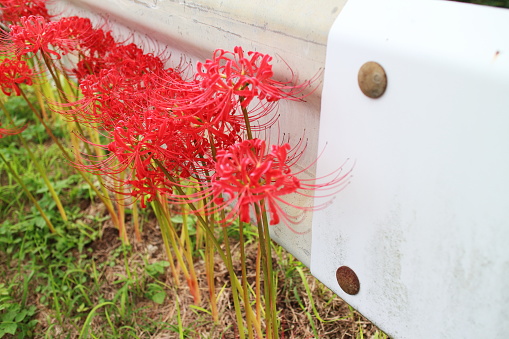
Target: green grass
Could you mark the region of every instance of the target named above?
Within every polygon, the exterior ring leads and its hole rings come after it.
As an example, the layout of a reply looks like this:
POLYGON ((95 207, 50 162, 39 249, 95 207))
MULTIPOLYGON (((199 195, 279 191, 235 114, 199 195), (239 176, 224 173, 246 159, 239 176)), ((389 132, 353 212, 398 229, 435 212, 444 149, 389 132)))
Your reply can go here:
POLYGON ((456 0, 454 1, 470 3, 488 6, 505 8, 509 8, 509 0, 456 0))
MULTIPOLYGON (((107 213, 100 201, 63 158, 58 148, 50 142, 44 130, 31 119, 30 112, 22 100, 11 98, 5 107, 15 113, 16 125, 29 124, 22 134, 41 165, 47 170, 48 176, 64 207, 69 220, 63 220, 47 187, 25 149, 20 146, 18 136, 10 136, 0 139, 0 150, 14 172, 29 190, 57 230, 57 234, 51 233, 40 213, 22 190, 4 162, 0 162, 0 305, 0 338, 236 338, 235 313, 233 309, 232 292, 228 285, 228 272, 218 256, 215 268, 221 317, 218 323, 214 322, 206 299, 199 305, 194 305, 185 281, 175 284, 153 212, 149 210, 141 210, 140 221, 143 226, 143 241, 139 243, 131 239, 131 246, 122 245, 107 213)), ((333 336, 386 338, 373 326, 364 327, 367 321, 346 306, 339 298, 309 275, 308 269, 280 247, 274 244, 274 261, 280 288, 278 292, 278 308, 280 312, 282 338, 306 338, 323 337, 324 332, 333 336)), ((191 215, 187 219, 187 228, 192 240, 193 254, 201 288, 205 295, 207 290, 202 250, 196 248, 196 219, 191 215)), ((248 263, 256 262, 256 231, 246 229, 244 235, 248 263)), ((238 246, 239 237, 238 228, 230 227, 225 232, 232 246, 238 246)), ((60 137, 64 135, 63 122, 55 120, 54 129, 60 137)), ((127 209, 127 227, 132 231, 133 217, 131 211, 127 209)), ((179 216, 174 216, 172 222, 181 226, 185 221, 179 216)))

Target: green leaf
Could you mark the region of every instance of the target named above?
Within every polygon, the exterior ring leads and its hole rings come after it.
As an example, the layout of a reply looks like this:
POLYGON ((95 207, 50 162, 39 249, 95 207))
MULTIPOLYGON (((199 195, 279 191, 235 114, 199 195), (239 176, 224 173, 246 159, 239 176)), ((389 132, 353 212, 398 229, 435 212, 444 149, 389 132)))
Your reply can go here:
POLYGON ((17 309, 9 309, 9 311, 2 316, 2 321, 8 323, 13 321, 17 314, 17 309))
POLYGON ((11 323, 5 324, 6 323, 2 324, 2 329, 4 333, 7 333, 13 335, 16 333, 17 328, 17 324, 15 323, 11 323))
POLYGON ((169 266, 169 262, 165 261, 161 261, 151 264, 147 265, 146 268, 146 272, 150 275, 155 277, 156 276, 159 274, 160 274, 164 273, 165 269, 165 267, 168 267, 169 266))
POLYGON ((151 296, 151 300, 157 303, 157 304, 161 304, 163 303, 166 296, 166 292, 162 291, 160 292, 158 292, 151 296))
POLYGON ((19 312, 16 316, 14 321, 19 323, 20 322, 24 320, 27 314, 27 310, 22 310, 24 311, 19 312))
POLYGON ((174 223, 178 224, 182 224, 183 222, 183 216, 181 215, 175 215, 171 217, 171 221, 174 223))
POLYGON ((37 216, 38 217, 34 218, 35 225, 39 227, 39 228, 43 228, 46 227, 46 222, 43 217, 37 216))
POLYGON ((194 310, 200 311, 208 314, 212 316, 212 312, 204 308, 194 305, 190 305, 190 308, 194 310))

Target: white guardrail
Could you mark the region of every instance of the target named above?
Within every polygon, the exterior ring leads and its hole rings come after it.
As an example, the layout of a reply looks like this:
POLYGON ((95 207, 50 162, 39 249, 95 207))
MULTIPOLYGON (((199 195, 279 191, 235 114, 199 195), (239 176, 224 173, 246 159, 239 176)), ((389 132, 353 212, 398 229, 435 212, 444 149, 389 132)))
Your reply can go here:
POLYGON ((208 59, 215 48, 233 49, 234 45, 276 56, 276 71, 284 78, 287 63, 297 72, 301 80, 310 79, 323 69, 323 85, 303 102, 285 102, 280 107, 282 131, 298 138, 304 135, 309 141, 302 164, 310 164, 323 149, 317 165, 317 177, 332 172, 347 159, 356 162, 350 185, 337 196, 332 205, 311 215, 299 227, 299 231, 312 230, 299 236, 283 226, 273 228, 273 237, 310 268, 316 277, 394 338, 506 338, 509 334, 509 10, 446 1, 426 0, 321 0, 242 1, 228 0, 177 1, 173 0, 57 0, 53 6, 67 15, 107 16, 119 32, 126 27, 149 46, 155 39, 164 44, 178 61, 183 54, 191 62, 208 59))

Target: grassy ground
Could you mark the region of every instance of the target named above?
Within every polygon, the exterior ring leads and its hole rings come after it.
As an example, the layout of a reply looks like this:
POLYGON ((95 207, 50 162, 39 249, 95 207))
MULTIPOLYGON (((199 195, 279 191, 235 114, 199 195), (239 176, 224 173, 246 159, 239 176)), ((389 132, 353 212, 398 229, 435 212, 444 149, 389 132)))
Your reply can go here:
MULTIPOLYGON (((58 149, 48 139, 43 129, 32 123, 23 134, 37 158, 46 169, 70 219, 64 223, 40 176, 15 135, 0 139, 0 150, 10 166, 34 195, 61 235, 51 234, 40 215, 23 192, 4 162, 0 163, 0 338, 239 338, 227 270, 218 257, 215 267, 215 283, 219 296, 220 320, 214 323, 205 297, 200 305, 194 305, 185 280, 175 281, 172 277, 155 217, 150 210, 143 211, 139 217, 142 227, 142 242, 131 239, 131 246, 123 246, 103 206, 92 192, 79 178, 62 158, 58 149)), ((306 267, 280 247, 274 244, 274 261, 279 280, 278 301, 281 323, 280 338, 387 338, 383 333, 310 275, 306 267)), ((30 111, 15 97, 9 104, 16 113, 19 125, 29 121, 30 111)), ((207 291, 202 252, 198 251, 193 255, 204 297, 207 291)), ((252 240, 248 247, 248 263, 256 260, 256 245, 252 240)), ((231 228, 228 233, 234 247, 238 243, 235 229, 231 228)), ((132 231, 132 216, 127 209, 127 228, 132 231)), ((64 130, 56 123, 56 135, 64 136, 64 130)))
POLYGON ((454 1, 463 2, 476 4, 496 7, 509 8, 509 0, 456 0, 454 1))

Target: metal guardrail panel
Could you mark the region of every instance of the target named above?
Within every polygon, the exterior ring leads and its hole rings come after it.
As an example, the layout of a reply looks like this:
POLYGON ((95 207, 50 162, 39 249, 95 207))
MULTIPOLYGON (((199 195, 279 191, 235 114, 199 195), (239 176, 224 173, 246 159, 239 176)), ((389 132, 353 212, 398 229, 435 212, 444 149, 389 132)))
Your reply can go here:
MULTIPOLYGON (((395 338, 506 338, 509 332, 509 82, 509 10, 444 1, 350 0, 338 17, 329 35, 320 127, 320 147, 326 149, 318 164, 318 176, 331 173, 346 157, 356 161, 350 185, 338 195, 332 206, 314 214, 311 265, 312 273, 354 307, 395 338), (358 72, 362 65, 373 60, 384 68, 388 81, 386 92, 377 100, 362 94, 358 84, 358 72), (361 287, 357 294, 349 295, 338 286, 337 268, 348 265, 356 274, 361 287)), ((339 281, 349 278, 340 274, 339 281)))
MULTIPOLYGON (((304 103, 283 103, 280 109, 282 130, 297 138, 305 134, 309 141, 303 163, 308 164, 324 149, 318 163, 318 177, 334 171, 348 158, 355 163, 351 184, 338 195, 331 206, 308 217, 298 230, 313 230, 305 235, 296 235, 283 226, 273 228, 275 239, 311 268, 313 274, 392 336, 399 338, 503 338, 509 331, 509 290, 505 287, 509 280, 509 179, 509 31, 509 11, 445 1, 371 0, 350 0, 344 8, 345 0, 306 1, 298 0, 245 2, 204 0, 200 1, 116 0, 54 0, 55 11, 86 16, 107 15, 119 31, 122 27, 146 34, 164 44, 177 60, 183 55, 193 62, 206 59, 215 48, 231 49, 237 45, 279 57, 293 67, 302 79, 309 79, 326 65, 323 98, 321 87, 304 103), (358 70, 367 61, 376 61, 385 69, 389 83, 384 94, 378 99, 367 98, 358 87, 358 70), (337 268, 349 265, 359 278, 360 288, 356 295, 346 294, 338 285, 337 268)), ((274 65, 279 77, 288 76, 284 61, 274 65)))
MULTIPOLYGON (((157 47, 157 41, 172 55, 172 59, 178 64, 182 58, 193 63, 210 58, 214 50, 219 48, 229 50, 236 46, 242 46, 245 51, 254 50, 274 56, 273 64, 276 76, 281 79, 288 79, 291 75, 287 66, 290 65, 301 81, 320 75, 315 84, 319 88, 306 98, 306 102, 282 102, 279 108, 281 133, 289 134, 295 144, 303 135, 308 141, 307 149, 302 158, 303 166, 313 163, 317 155, 322 73, 325 63, 327 35, 334 20, 340 12, 347 0, 327 0, 311 1, 305 0, 261 1, 211 0, 179 1, 147 0, 52 0, 53 13, 65 15, 79 15, 101 22, 100 16, 108 19, 110 26, 118 36, 128 37, 132 35, 148 51, 157 47)), ((311 250, 311 214, 304 221, 296 227, 300 231, 309 231, 303 235, 295 234, 284 225, 272 227, 273 238, 309 267, 311 250)), ((311 206, 314 202, 309 199, 298 203, 311 206)), ((277 140, 278 133, 274 130, 274 139, 277 140)))

